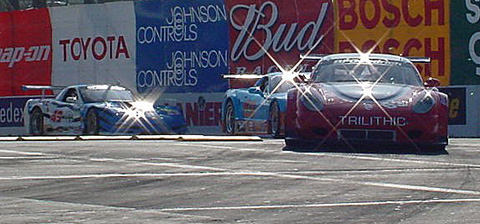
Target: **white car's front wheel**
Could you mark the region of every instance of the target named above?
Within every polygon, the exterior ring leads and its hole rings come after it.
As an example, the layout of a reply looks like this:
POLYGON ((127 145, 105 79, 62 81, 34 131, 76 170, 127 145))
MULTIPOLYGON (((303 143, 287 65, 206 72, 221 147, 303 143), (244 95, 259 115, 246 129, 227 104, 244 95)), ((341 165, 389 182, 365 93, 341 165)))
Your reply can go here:
POLYGON ((95 110, 94 109, 90 109, 87 114, 86 121, 85 134, 90 135, 98 135, 99 133, 99 123, 98 116, 95 110))

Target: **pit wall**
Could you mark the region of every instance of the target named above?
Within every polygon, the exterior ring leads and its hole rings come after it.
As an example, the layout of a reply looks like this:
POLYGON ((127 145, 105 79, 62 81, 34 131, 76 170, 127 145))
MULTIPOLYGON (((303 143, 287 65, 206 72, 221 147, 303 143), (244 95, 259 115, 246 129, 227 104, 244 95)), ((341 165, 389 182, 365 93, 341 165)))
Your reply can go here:
MULTIPOLYGON (((447 0, 401 0, 397 1, 381 0, 297 0, 293 1, 237 0, 205 0, 199 1, 178 0, 136 1, 59 7, 0 13, 0 98, 2 108, 6 111, 23 96, 27 98, 40 95, 38 91, 21 91, 22 84, 63 86, 82 83, 119 84, 130 89, 142 98, 160 103, 165 101, 174 102, 182 107, 192 133, 219 133, 220 102, 226 90, 233 87, 245 87, 252 83, 229 81, 220 78, 223 73, 254 73, 261 74, 295 66, 301 54, 313 49, 311 53, 326 54, 340 52, 368 51, 416 56, 426 56, 433 59, 430 65, 416 65, 423 77, 434 77, 439 79, 443 86, 453 86, 466 89, 465 106, 465 124, 452 124, 451 133, 455 136, 479 136, 478 118, 476 104, 470 97, 469 91, 478 95, 475 85, 480 85, 480 60, 479 51, 480 29, 476 25, 480 19, 480 4, 472 0, 463 1, 447 0)), ((9 134, 21 129, 21 122, 2 122, 0 113, 0 134, 9 134)), ((297 68, 307 70, 313 66, 310 61, 297 68)))

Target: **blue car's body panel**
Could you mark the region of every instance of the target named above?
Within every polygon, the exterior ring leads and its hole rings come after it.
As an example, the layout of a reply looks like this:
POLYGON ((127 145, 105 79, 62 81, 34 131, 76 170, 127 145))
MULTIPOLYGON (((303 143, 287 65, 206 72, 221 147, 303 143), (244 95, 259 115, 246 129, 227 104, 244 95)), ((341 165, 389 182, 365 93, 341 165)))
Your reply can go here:
MULTIPOLYGON (((222 117, 223 131, 226 132, 225 122, 226 124, 226 108, 229 103, 233 104, 235 121, 236 123, 235 133, 228 133, 231 134, 270 134, 269 119, 270 110, 273 105, 278 105, 278 109, 280 112, 280 118, 282 118, 286 108, 286 89, 278 89, 277 85, 284 82, 282 79, 282 74, 281 72, 267 74, 258 80, 252 88, 231 89, 226 91, 222 104, 222 117)), ((281 86, 287 89, 292 86, 281 86)))
POLYGON ((184 134, 187 130, 186 124, 181 111, 178 107, 164 106, 154 106, 151 104, 136 101, 129 97, 122 99, 113 99, 106 97, 111 88, 115 88, 130 97, 131 92, 123 87, 107 86, 108 89, 98 89, 106 86, 94 85, 76 85, 64 88, 55 98, 32 99, 27 102, 25 108, 25 122, 28 133, 35 134, 70 134, 77 135, 86 133, 88 123, 87 118, 88 114, 93 112, 98 119, 98 133, 105 134, 184 134), (40 110, 43 116, 42 123, 42 130, 37 133, 32 132, 31 119, 34 110, 40 110), (97 94, 96 97, 105 95, 106 99, 97 99, 89 101, 86 89, 89 88, 95 90, 104 91, 103 95, 97 94))

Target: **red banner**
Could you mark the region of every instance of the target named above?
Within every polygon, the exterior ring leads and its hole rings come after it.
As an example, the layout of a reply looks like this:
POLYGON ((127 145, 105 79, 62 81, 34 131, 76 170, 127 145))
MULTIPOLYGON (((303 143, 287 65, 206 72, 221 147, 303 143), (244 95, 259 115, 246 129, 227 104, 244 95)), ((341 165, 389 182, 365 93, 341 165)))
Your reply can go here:
MULTIPOLYGON (((240 74, 247 73, 265 74, 269 72, 278 71, 278 66, 287 69, 292 68, 299 60, 300 54, 307 53, 311 48, 313 53, 333 53, 334 49, 333 6, 330 0, 265 1, 259 0, 236 1, 232 0, 227 0, 226 5, 229 10, 230 22, 230 73, 240 74)), ((304 65, 304 69, 309 68, 309 65, 304 65)))
POLYGON ((0 77, 2 81, 0 85, 0 96, 31 95, 36 95, 41 93, 36 91, 23 92, 20 87, 25 84, 34 85, 51 85, 51 77, 52 65, 51 67, 52 49, 51 40, 52 31, 48 9, 38 9, 34 10, 9 12, 0 13, 0 77))

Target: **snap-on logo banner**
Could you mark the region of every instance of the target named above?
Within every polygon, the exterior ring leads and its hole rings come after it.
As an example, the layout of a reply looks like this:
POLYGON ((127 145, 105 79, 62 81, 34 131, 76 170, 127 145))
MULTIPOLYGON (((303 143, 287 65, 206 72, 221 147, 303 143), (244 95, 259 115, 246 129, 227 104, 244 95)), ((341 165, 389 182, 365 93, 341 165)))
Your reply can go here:
POLYGON ((51 26, 49 13, 47 9, 35 9, 35 10, 4 12, 0 12, 0 78, 3 82, 0 82, 0 96, 31 95, 36 95, 41 93, 38 91, 31 91, 25 92, 21 90, 21 86, 26 84, 47 85, 51 84, 52 59, 51 32, 51 26))
POLYGON ((222 1, 214 0, 194 1, 180 0, 171 0, 169 1, 145 1, 135 2, 136 28, 136 85, 138 93, 145 93, 156 91, 171 93, 192 92, 221 92, 227 90, 227 82, 220 77, 227 72, 229 56, 228 51, 228 11, 222 1))

